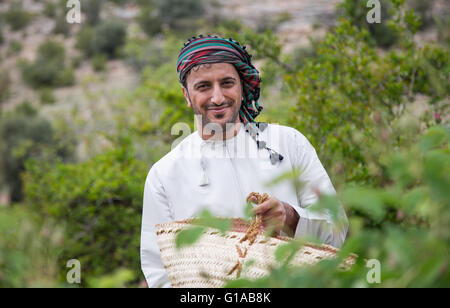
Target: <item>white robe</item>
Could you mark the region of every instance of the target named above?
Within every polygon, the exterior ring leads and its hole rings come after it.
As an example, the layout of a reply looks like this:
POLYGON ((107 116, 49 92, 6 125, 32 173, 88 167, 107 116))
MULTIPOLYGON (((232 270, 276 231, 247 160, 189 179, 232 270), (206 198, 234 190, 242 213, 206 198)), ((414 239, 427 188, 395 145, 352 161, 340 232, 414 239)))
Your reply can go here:
POLYGON ((341 221, 339 225, 333 221, 327 212, 320 213, 309 211, 307 207, 317 202, 319 192, 323 194, 335 194, 335 190, 313 147, 305 137, 295 129, 285 126, 269 124, 265 130, 259 133, 259 140, 265 141, 268 147, 283 155, 283 160, 272 165, 267 149, 258 149, 256 143, 242 127, 236 136, 225 141, 204 141, 196 130, 161 159, 153 165, 149 172, 145 183, 141 239, 141 266, 149 287, 171 287, 161 261, 155 233, 155 224, 193 217, 205 208, 216 216, 240 217, 244 215, 246 197, 251 192, 265 193, 289 204, 296 210, 300 217, 294 237, 301 237, 307 235, 317 237, 325 243, 339 248, 344 242, 348 227, 348 222, 344 209, 340 209, 341 221), (294 167, 302 169, 299 179, 305 185, 298 189, 289 181, 280 181, 268 187, 267 183, 287 172, 292 171, 294 167))

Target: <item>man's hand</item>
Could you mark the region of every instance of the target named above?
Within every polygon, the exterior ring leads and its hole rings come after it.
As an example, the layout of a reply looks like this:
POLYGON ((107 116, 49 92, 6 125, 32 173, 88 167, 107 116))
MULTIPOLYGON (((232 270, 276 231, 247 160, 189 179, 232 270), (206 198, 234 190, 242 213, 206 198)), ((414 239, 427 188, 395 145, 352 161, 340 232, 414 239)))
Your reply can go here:
MULTIPOLYGON (((294 235, 298 223, 299 217, 298 213, 288 204, 277 199, 271 196, 269 199, 255 207, 253 211, 255 215, 261 215, 262 220, 264 228, 268 230, 272 230, 275 234, 279 234, 280 231, 283 231, 290 236, 294 235)), ((251 197, 250 201, 256 203, 257 201, 255 197, 251 197)))

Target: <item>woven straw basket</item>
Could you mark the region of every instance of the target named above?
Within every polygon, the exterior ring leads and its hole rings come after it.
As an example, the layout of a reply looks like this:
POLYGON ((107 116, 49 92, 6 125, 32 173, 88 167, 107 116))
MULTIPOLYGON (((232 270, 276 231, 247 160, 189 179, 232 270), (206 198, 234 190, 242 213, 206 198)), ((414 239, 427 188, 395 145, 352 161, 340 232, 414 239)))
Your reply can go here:
MULTIPOLYGON (((270 267, 277 264, 274 253, 278 245, 286 243, 291 239, 279 236, 266 238, 261 231, 252 245, 238 242, 244 235, 250 224, 236 217, 233 221, 233 229, 225 235, 214 229, 207 229, 198 241, 193 245, 178 249, 175 245, 176 233, 191 226, 192 219, 161 224, 156 225, 157 240, 161 253, 161 258, 168 275, 169 280, 173 287, 200 288, 206 288, 223 287, 226 280, 234 279, 240 274, 235 271, 230 275, 230 271, 239 261, 241 265, 253 259, 254 264, 242 271, 241 278, 254 279, 259 278, 269 273, 270 267), (246 251, 244 259, 238 250, 237 245, 239 250, 246 251)), ((324 245, 308 245, 303 246, 296 254, 291 262, 294 266, 312 265, 323 259, 327 259, 335 257, 338 250, 332 246, 324 245)), ((354 263, 354 259, 350 258, 345 261, 343 266, 347 267, 354 263)))

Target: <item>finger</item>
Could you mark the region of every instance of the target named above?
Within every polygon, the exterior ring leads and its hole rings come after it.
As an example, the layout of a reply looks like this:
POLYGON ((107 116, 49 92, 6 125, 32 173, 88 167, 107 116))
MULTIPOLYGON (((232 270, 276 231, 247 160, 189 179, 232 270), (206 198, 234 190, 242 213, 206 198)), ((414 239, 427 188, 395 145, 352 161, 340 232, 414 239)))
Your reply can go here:
POLYGON ((266 222, 271 222, 275 221, 281 223, 283 223, 283 218, 282 214, 276 211, 271 211, 264 213, 262 216, 262 220, 266 222))
POLYGON ((262 215, 273 208, 273 201, 272 203, 269 199, 268 201, 262 203, 257 206, 253 209, 254 214, 257 215, 262 215))
POLYGON ((256 195, 251 195, 247 196, 247 197, 246 201, 249 202, 257 203, 258 199, 256 195))
POLYGON ((277 225, 281 223, 281 219, 280 217, 276 217, 270 216, 270 217, 263 215, 262 216, 262 223, 264 227, 271 227, 277 225))
POLYGON ((268 217, 279 218, 283 216, 283 211, 278 207, 274 207, 268 210, 268 211, 263 214, 268 217))
POLYGON ((280 229, 282 228, 284 224, 285 218, 282 211, 278 208, 272 208, 272 209, 268 211, 261 215, 262 220, 265 225, 272 224, 278 225, 276 229, 280 229))
POLYGON ((255 214, 259 214, 271 216, 277 216, 282 215, 282 209, 280 203, 276 200, 269 200, 265 202, 254 208, 254 209, 257 213, 255 214))

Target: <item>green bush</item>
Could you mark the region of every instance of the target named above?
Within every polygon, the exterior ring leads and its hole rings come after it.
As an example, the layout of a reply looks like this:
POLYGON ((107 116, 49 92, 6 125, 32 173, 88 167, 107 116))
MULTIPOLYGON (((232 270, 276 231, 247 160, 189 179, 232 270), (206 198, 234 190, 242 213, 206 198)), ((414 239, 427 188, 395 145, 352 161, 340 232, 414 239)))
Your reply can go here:
POLYGON ((77 34, 77 38, 76 47, 84 53, 87 57, 91 57, 96 54, 104 54, 111 58, 117 57, 119 54, 119 49, 125 44, 126 36, 126 25, 119 21, 111 20, 102 23, 93 28, 94 27, 83 27, 77 34))
POLYGON ((231 32, 234 33, 241 31, 243 28, 244 27, 241 20, 236 18, 230 18, 232 19, 227 19, 219 21, 218 27, 221 28, 226 29, 231 32))
POLYGON ((449 47, 450 43, 450 33, 447 28, 450 28, 450 16, 446 15, 445 16, 438 18, 435 19, 436 24, 438 31, 438 41, 448 45, 449 47))
POLYGON ((15 40, 11 40, 9 43, 7 54, 7 56, 8 56, 19 53, 22 51, 23 47, 22 43, 19 41, 15 40))
MULTIPOLYGON (((419 49, 413 46, 408 48, 389 52, 386 56, 382 56, 372 48, 367 32, 361 31, 344 21, 321 42, 314 47, 317 56, 304 63, 301 70, 293 74, 286 74, 286 79, 292 91, 296 92, 298 98, 295 110, 291 115, 289 123, 305 133, 321 155, 322 161, 329 170, 341 165, 346 176, 345 181, 372 181, 377 180, 369 170, 362 151, 374 138, 370 129, 374 110, 382 112, 388 122, 392 121, 398 108, 404 108, 408 101, 412 101, 415 94, 425 94, 437 100, 443 99, 450 93, 448 85, 445 81, 449 76, 449 63, 448 50, 438 47, 419 49), (356 141, 354 132, 359 132, 362 136, 356 141)), ((434 119, 430 116, 430 122, 434 119)))
POLYGON ((79 68, 83 61, 84 56, 75 56, 71 58, 71 67, 74 69, 79 68))
POLYGON ((276 32, 279 26, 283 23, 289 21, 292 17, 289 12, 285 11, 272 16, 271 15, 265 16, 259 19, 258 20, 256 26, 256 32, 261 33, 265 32, 268 30, 276 32))
POLYGON ((28 117, 33 117, 37 115, 37 109, 27 100, 25 100, 15 107, 14 112, 19 115, 22 115, 28 117))
POLYGON ((439 125, 429 129, 419 142, 408 145, 381 158, 389 171, 390 186, 382 188, 371 188, 364 186, 348 187, 340 193, 338 198, 322 197, 315 209, 329 209, 331 213, 335 212, 340 201, 344 204, 349 211, 363 212, 374 221, 379 221, 378 225, 371 227, 366 226, 363 219, 355 215, 350 218, 350 234, 335 260, 320 261, 317 265, 296 268, 289 265, 290 258, 302 245, 301 240, 281 246, 275 253, 278 265, 271 270, 269 275, 254 281, 242 279, 229 282, 226 287, 379 287, 447 287, 450 283, 450 273, 448 269, 448 257, 450 234, 447 227, 450 222, 450 195, 448 189, 450 182, 450 130, 439 125), (370 282, 366 277, 371 277, 367 261, 373 259, 379 261, 380 267, 379 283, 370 282), (338 266, 351 252, 357 255, 356 263, 349 270, 343 271, 338 266), (393 219, 384 219, 387 212, 392 212, 393 219))
POLYGON ((113 20, 109 20, 102 23, 96 27, 93 36, 92 47, 95 54, 105 54, 112 58, 117 57, 119 53, 119 48, 125 44, 126 34, 126 25, 119 21, 113 20))
POLYGON ((48 221, 43 221, 22 207, 16 206, 10 207, 0 206, 0 288, 49 287, 58 287, 62 286, 58 279, 57 257, 63 242, 63 236, 62 228, 55 224, 48 221))
POLYGON ((56 102, 56 99, 51 89, 49 88, 44 88, 39 91, 40 99, 41 104, 52 104, 56 102))
POLYGON ((159 15, 163 22, 167 23, 169 25, 175 25, 177 20, 181 18, 194 18, 203 15, 204 11, 203 1, 198 1, 190 0, 186 1, 180 0, 171 0, 167 1, 161 0, 156 0, 156 7, 159 15))
POLYGON ((10 4, 8 9, 4 14, 4 18, 6 22, 10 25, 10 27, 13 31, 20 30, 27 26, 31 20, 32 19, 32 15, 24 9, 22 3, 18 2, 10 4))
POLYGON ((81 261, 83 270, 83 283, 101 275, 109 274, 121 267, 132 269, 133 280, 140 276, 139 248, 143 186, 148 168, 146 164, 135 159, 131 150, 128 145, 107 151, 85 162, 74 164, 43 164, 38 161, 30 161, 27 165, 27 171, 24 177, 25 182, 26 204, 40 214, 66 223, 67 227, 64 237, 64 247, 59 259, 62 265, 68 259, 76 258, 81 261))
POLYGON ((167 62, 176 61, 174 58, 174 54, 170 53, 173 51, 168 52, 163 44, 156 44, 150 40, 146 38, 140 37, 128 37, 125 45, 123 49, 123 53, 124 57, 126 63, 132 67, 138 72, 142 72, 143 69, 151 67, 151 68, 156 69, 167 62))
POLYGON ((100 21, 100 15, 104 1, 105 0, 82 0, 81 3, 81 8, 83 12, 86 16, 88 24, 92 26, 97 25, 100 21))
POLYGON ((64 14, 60 14, 62 15, 57 16, 55 20, 55 24, 53 29, 53 33, 57 34, 61 34, 67 37, 70 33, 70 26, 68 22, 66 21, 66 17, 64 14))
MULTIPOLYGON (((448 48, 447 49, 443 48, 438 45, 428 45, 421 49, 418 56, 418 67, 414 68, 416 73, 413 87, 413 91, 426 94, 432 97, 433 102, 446 98, 450 92, 450 84, 447 82, 450 74, 450 52, 448 48)), ((407 59, 405 62, 408 63, 407 59)))
POLYGON ((102 54, 96 54, 92 59, 92 65, 95 71, 99 71, 97 72, 104 71, 106 68, 106 66, 108 58, 106 55, 102 54))
POLYGON ((74 82, 74 77, 72 69, 65 67, 65 50, 62 44, 50 39, 40 45, 37 57, 35 61, 31 63, 25 61, 22 65, 22 73, 23 79, 33 87, 71 86, 74 82))
POLYGON ((54 84, 57 87, 66 87, 71 86, 75 84, 75 76, 72 68, 71 67, 67 67, 63 69, 63 70, 59 75, 57 79, 54 84))
POLYGON ((24 80, 30 85, 34 87, 47 86, 54 86, 58 77, 60 73, 61 68, 56 61, 42 62, 37 61, 33 63, 29 63, 25 61, 22 68, 22 75, 24 80))
POLYGON ((59 63, 63 63, 65 58, 65 51, 64 46, 60 43, 54 40, 49 39, 44 42, 39 46, 38 53, 38 58, 46 61, 53 60, 57 61, 59 63))
POLYGON ((9 114, 7 117, 5 114, 0 123, 0 171, 0 182, 9 188, 11 199, 14 202, 20 201, 23 197, 21 176, 26 167, 24 165, 26 160, 32 157, 44 157, 48 148, 52 147, 53 137, 54 132, 49 122, 39 117, 29 114, 9 114))
MULTIPOLYGON (((64 224, 60 222, 57 223, 50 219, 43 219, 21 204, 16 204, 10 207, 0 205, 0 288, 48 288, 77 287, 79 284, 71 284, 66 280, 66 276, 72 268, 67 266, 69 260, 58 261, 64 246, 64 224)), ((120 268, 105 275, 84 277, 84 271, 83 264, 81 264, 81 282, 91 288, 106 288, 125 287, 136 278, 136 273, 128 269, 120 268)))
POLYGON ((141 74, 141 83, 136 89, 118 101, 115 105, 116 114, 115 118, 120 125, 128 130, 133 137, 133 143, 137 157, 148 162, 155 162, 170 150, 171 144, 179 135, 175 136, 171 134, 172 126, 179 121, 190 124, 193 131, 192 111, 187 107, 185 99, 181 91, 177 76, 174 72, 174 64, 179 51, 179 39, 172 35, 167 35, 163 44, 157 44, 150 42, 144 38, 130 38, 125 49, 126 61, 136 67, 141 74), (150 152, 145 144, 152 144, 152 149, 150 152))
POLYGON ((141 8, 141 11, 137 18, 137 21, 143 31, 150 37, 161 32, 162 30, 162 26, 161 19, 158 17, 157 12, 155 8, 148 6, 144 6, 146 7, 141 8))
POLYGON ((337 161, 344 162, 344 172, 347 176, 346 181, 359 181, 369 177, 360 150, 367 144, 355 143, 352 136, 355 131, 360 131, 364 134, 364 138, 369 138, 370 133, 367 129, 371 121, 370 116, 373 110, 385 106, 389 109, 401 104, 402 100, 404 81, 395 72, 401 73, 399 67, 381 58, 370 46, 367 32, 360 32, 345 21, 316 46, 316 52, 318 56, 306 62, 300 71, 291 76, 286 77, 292 88, 298 95, 297 106, 289 122, 305 133, 320 154, 322 153, 321 159, 329 170, 337 161))
POLYGON ((6 100, 9 97, 10 93, 10 88, 11 82, 8 71, 0 70, 0 104, 6 100))
POLYGON ((57 14, 58 8, 56 3, 49 1, 48 0, 45 4, 43 12, 44 15, 49 18, 53 18, 57 16, 57 14))
POLYGON ((380 47, 387 48, 395 44, 399 38, 397 32, 389 26, 389 21, 392 20, 392 0, 380 0, 381 19, 381 23, 368 23, 366 19, 369 8, 366 7, 366 1, 352 0, 346 0, 338 5, 339 9, 340 15, 350 21, 351 24, 359 28, 368 30, 371 36, 380 47))
POLYGON ((434 22, 432 14, 432 9, 435 4, 436 1, 434 0, 423 1, 419 0, 411 0, 407 2, 416 13, 420 19, 421 24, 420 29, 423 30, 429 27, 434 24, 434 22))
POLYGON ((164 24, 171 29, 178 30, 191 31, 198 27, 198 22, 200 18, 204 15, 205 9, 203 0, 155 0, 156 18, 160 20, 162 24, 164 24))
MULTIPOLYGON (((192 119, 191 110, 187 107, 185 98, 180 90, 180 86, 176 74, 169 73, 173 70, 173 64, 175 60, 169 60, 160 66, 151 66, 146 68, 142 73, 143 84, 136 92, 137 100, 144 102, 148 101, 149 94, 163 108, 158 112, 148 111, 155 115, 154 116, 156 123, 152 123, 150 119, 139 116, 139 119, 143 121, 144 125, 132 125, 137 132, 142 132, 144 127, 151 128, 148 133, 157 134, 162 134, 163 141, 168 144, 179 136, 171 136, 171 128, 178 122, 182 122, 192 124, 192 119)), ((171 44, 168 41, 167 45, 171 44)), ((166 46, 165 50, 169 49, 166 46)))
POLYGON ((85 54, 87 57, 91 57, 94 53, 93 46, 92 48, 92 43, 94 35, 94 28, 92 27, 87 26, 83 26, 77 34, 76 37, 76 42, 75 47, 85 54))

